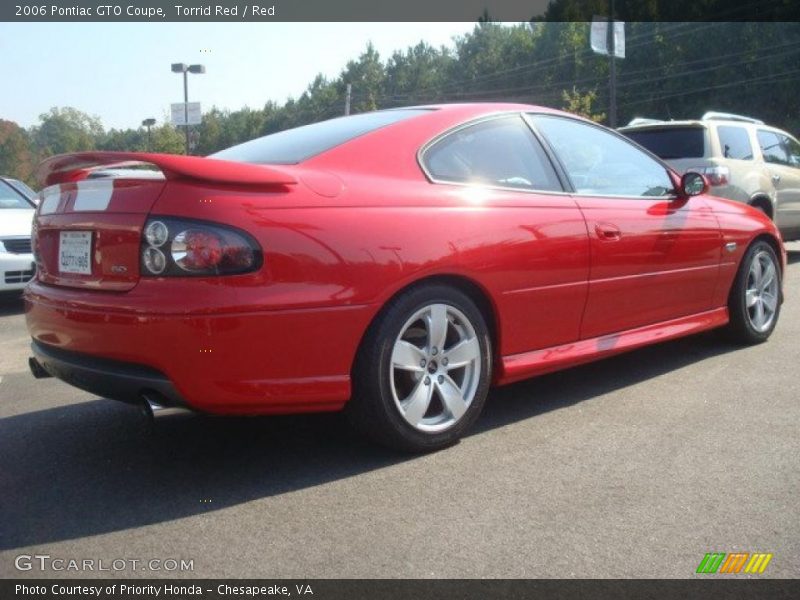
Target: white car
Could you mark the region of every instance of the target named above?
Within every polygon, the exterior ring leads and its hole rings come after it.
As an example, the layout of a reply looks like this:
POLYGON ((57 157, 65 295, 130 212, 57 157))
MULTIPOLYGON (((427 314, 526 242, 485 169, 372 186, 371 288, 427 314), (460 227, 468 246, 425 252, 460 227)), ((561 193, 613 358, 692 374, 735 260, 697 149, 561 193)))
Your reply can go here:
POLYGON ((36 206, 22 194, 6 182, 0 179, 0 292, 21 290, 33 276, 35 271, 35 265, 31 247, 31 233, 32 221, 36 206))

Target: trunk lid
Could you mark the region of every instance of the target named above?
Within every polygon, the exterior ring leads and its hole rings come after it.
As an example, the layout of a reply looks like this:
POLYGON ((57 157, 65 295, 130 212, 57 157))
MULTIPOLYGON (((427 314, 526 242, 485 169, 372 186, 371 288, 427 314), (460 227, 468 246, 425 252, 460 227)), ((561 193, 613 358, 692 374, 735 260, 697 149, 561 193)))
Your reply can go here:
POLYGON ((160 154, 116 152, 85 152, 52 157, 41 163, 37 173, 39 180, 48 187, 42 190, 34 224, 33 249, 37 264, 37 280, 50 285, 118 292, 131 290, 139 281, 141 235, 149 213, 169 180, 184 180, 243 185, 256 188, 294 185, 297 181, 294 176, 277 168, 198 157, 160 154), (92 172, 99 167, 128 167, 143 164, 154 165, 161 172, 145 171, 138 175, 129 171, 108 172, 111 177, 93 178, 92 172))
POLYGON ((41 282, 53 285, 113 291, 125 291, 133 288, 139 280, 139 261, 141 233, 149 211, 163 189, 166 181, 155 179, 140 180, 107 178, 59 184, 43 189, 35 226, 34 252, 37 260, 38 278, 41 282))

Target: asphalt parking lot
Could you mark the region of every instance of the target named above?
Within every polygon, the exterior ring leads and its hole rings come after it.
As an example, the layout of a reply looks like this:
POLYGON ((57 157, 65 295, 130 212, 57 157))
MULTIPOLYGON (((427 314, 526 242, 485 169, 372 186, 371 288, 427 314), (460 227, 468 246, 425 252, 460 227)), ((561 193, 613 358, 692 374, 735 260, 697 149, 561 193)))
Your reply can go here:
POLYGON ((786 301, 776 333, 767 344, 748 348, 733 347, 712 333, 669 343, 493 391, 476 431, 455 447, 424 457, 407 457, 372 446, 351 434, 337 415, 246 419, 183 418, 161 423, 150 433, 137 409, 91 396, 52 379, 35 381, 27 370, 28 344, 21 302, 7 299, 0 304, 0 577, 109 576, 109 572, 17 571, 14 557, 35 554, 78 560, 193 560, 193 572, 157 572, 127 567, 116 575, 151 576, 318 578, 405 577, 691 577, 706 552, 769 552, 775 555, 762 577, 798 577, 800 568, 800 243, 793 243, 786 280, 786 301))

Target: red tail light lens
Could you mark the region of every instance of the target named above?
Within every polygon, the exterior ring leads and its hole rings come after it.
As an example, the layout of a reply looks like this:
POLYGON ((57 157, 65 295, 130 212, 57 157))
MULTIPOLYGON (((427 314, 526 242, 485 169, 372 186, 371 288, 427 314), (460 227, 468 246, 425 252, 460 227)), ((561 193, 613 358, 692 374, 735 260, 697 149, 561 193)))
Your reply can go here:
POLYGON ((247 233, 230 227, 212 223, 167 217, 155 217, 148 220, 143 231, 141 271, 144 276, 205 276, 239 274, 257 270, 262 265, 262 252, 256 241, 247 233))

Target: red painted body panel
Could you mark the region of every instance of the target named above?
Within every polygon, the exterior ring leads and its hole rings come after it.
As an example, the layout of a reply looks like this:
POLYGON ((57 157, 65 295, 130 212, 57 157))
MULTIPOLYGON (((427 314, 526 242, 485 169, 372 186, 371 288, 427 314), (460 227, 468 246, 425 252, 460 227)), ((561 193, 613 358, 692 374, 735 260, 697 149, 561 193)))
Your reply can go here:
POLYGON ((727 324, 729 320, 727 308, 718 308, 713 310, 633 329, 617 334, 611 334, 589 339, 581 340, 575 343, 511 356, 503 357, 503 375, 501 383, 511 383, 519 380, 600 359, 648 345, 700 332, 727 324))
POLYGON ((578 202, 586 219, 592 250, 590 291, 581 332, 582 338, 591 338, 706 311, 713 307, 713 296, 717 281, 722 245, 717 219, 702 198, 696 197, 679 203, 656 200, 621 198, 580 198, 578 202), (611 239, 604 234, 609 226, 616 232, 611 239))
MULTIPOLYGON (((417 149, 442 131, 490 112, 532 109, 517 105, 466 105, 443 108, 355 139, 296 166, 283 165, 258 179, 257 167, 202 176, 202 158, 178 160, 136 155, 167 170, 167 181, 130 183, 116 181, 107 210, 75 211, 72 184, 50 189, 55 209, 37 216, 44 269, 26 291, 28 326, 34 341, 78 353, 149 366, 165 374, 192 407, 214 413, 277 413, 340 409, 350 397, 350 372, 362 336, 386 302, 404 288, 431 277, 457 278, 481 292, 490 307, 495 335, 496 383, 504 383, 726 323, 726 297, 744 248, 757 235, 777 235, 774 226, 741 205, 700 196, 681 204, 654 200, 594 198, 429 183, 417 162, 417 149), (205 220, 243 229, 255 239, 263 251, 264 267, 253 273, 221 277, 139 277, 139 241, 146 218, 159 215, 205 220), (97 233, 92 276, 62 276, 54 269, 59 230, 92 230, 97 233), (604 239, 600 233, 609 226, 619 232, 619 239, 604 239), (739 243, 736 253, 722 255, 726 240, 739 243), (112 266, 126 266, 125 275, 111 271, 112 266)), ((87 155, 72 160, 64 157, 50 165, 51 177, 71 178, 69 167, 86 167, 87 155)), ((120 158, 101 155, 103 165, 120 158)))

